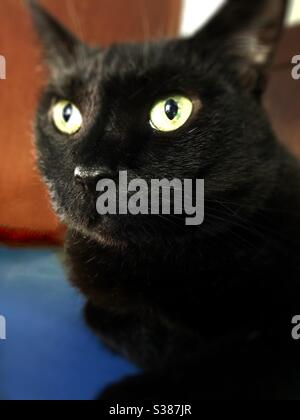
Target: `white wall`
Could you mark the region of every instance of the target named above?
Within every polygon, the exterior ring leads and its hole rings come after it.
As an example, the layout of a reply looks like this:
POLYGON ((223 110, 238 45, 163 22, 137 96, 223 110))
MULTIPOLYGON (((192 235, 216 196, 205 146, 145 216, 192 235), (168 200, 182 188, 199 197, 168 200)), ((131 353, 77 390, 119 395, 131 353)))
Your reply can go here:
POLYGON ((288 17, 288 21, 290 25, 299 24, 300 22, 300 0, 293 0, 291 5, 291 9, 288 17))
MULTIPOLYGON (((226 0, 184 0, 184 8, 181 27, 181 33, 184 35, 189 35, 193 33, 204 24, 225 1, 226 0)), ((295 24, 300 23, 300 0, 292 0, 290 12, 288 16, 288 24, 292 25, 295 24)))
POLYGON ((184 0, 184 5, 182 21, 181 26, 181 31, 182 35, 189 35, 193 33, 205 23, 209 18, 220 6, 223 2, 223 0, 184 0))

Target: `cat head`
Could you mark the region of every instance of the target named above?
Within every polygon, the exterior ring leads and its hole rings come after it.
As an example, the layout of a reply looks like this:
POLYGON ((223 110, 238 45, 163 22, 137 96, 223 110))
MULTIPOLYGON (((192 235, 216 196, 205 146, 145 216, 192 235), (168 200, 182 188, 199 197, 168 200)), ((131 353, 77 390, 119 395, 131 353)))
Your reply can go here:
POLYGON ((277 164, 276 157, 278 146, 261 105, 261 99, 283 23, 287 2, 283 0, 229 0, 203 29, 190 38, 135 44, 122 44, 104 48, 90 47, 74 36, 35 2, 30 2, 33 19, 42 43, 46 62, 50 71, 49 83, 42 95, 36 121, 36 139, 39 167, 49 187, 56 210, 68 225, 98 240, 106 242, 155 240, 159 237, 170 238, 215 232, 228 226, 232 209, 247 213, 260 206, 272 187, 277 164), (96 183, 103 178, 116 179, 120 171, 127 171, 129 179, 205 179, 206 218, 202 228, 188 228, 182 225, 182 219, 173 217, 127 216, 99 216, 96 211, 96 183))

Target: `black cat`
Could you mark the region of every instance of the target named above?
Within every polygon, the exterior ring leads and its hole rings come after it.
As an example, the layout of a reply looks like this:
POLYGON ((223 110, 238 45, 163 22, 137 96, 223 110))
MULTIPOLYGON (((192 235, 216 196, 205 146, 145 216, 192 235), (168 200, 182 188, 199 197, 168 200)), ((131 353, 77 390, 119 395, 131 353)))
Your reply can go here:
POLYGON ((36 138, 39 168, 49 187, 56 210, 68 227, 66 250, 71 281, 87 297, 86 316, 89 323, 109 347, 137 364, 144 373, 109 388, 101 398, 122 399, 188 398, 193 399, 275 399, 298 398, 299 368, 298 345, 292 338, 292 318, 300 312, 299 280, 300 180, 299 164, 275 138, 261 103, 276 45, 281 33, 287 2, 283 0, 232 0, 193 38, 138 44, 115 45, 105 49, 89 47, 77 39, 35 3, 31 2, 32 14, 42 42, 51 73, 50 82, 41 99, 36 122, 36 138), (127 171, 129 179, 205 179, 205 222, 200 226, 186 226, 180 216, 111 215, 101 216, 96 212, 96 183, 103 178, 117 179, 119 171, 127 171))

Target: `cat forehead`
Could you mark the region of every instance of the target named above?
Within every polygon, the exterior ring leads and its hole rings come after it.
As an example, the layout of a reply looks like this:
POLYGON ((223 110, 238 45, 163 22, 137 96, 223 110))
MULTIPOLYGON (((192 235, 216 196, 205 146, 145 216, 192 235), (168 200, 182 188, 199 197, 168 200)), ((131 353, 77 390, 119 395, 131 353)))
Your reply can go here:
POLYGON ((140 91, 155 95, 168 90, 176 91, 179 87, 189 87, 195 79, 206 73, 205 69, 209 62, 207 58, 202 60, 198 50, 196 53, 187 40, 168 40, 156 42, 116 44, 103 49, 96 49, 94 54, 90 54, 83 60, 81 55, 79 60, 75 60, 75 65, 60 74, 57 80, 58 86, 64 92, 72 94, 72 88, 96 92, 100 90, 101 93, 107 91, 110 95, 114 93, 120 96, 120 94, 129 95, 140 91))
POLYGON ((187 59, 185 59, 189 52, 187 46, 180 40, 165 40, 165 41, 129 44, 120 44, 114 45, 106 49, 103 53, 102 66, 105 73, 109 75, 118 74, 118 73, 122 75, 128 73, 141 74, 165 68, 175 69, 185 65, 187 59))

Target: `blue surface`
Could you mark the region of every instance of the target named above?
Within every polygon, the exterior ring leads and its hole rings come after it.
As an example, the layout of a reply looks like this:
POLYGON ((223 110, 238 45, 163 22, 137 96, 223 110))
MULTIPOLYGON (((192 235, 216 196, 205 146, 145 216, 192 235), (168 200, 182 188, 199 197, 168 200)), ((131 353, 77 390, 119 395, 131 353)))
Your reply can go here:
POLYGON ((0 341, 0 399, 11 400, 87 400, 92 399, 107 385, 135 372, 135 368, 125 361, 109 353, 85 325, 82 316, 83 299, 67 283, 60 260, 54 251, 26 250, 16 250, 0 248, 0 315, 5 316, 7 324, 7 341, 0 341))

